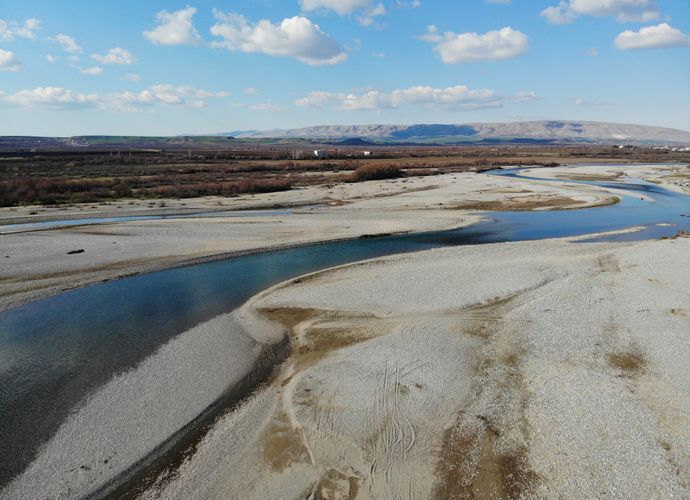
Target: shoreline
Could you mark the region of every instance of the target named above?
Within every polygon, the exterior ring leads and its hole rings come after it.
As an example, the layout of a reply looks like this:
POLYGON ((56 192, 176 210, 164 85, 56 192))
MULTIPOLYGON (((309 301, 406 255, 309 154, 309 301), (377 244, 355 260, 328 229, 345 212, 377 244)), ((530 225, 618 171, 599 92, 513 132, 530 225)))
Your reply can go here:
MULTIPOLYGON (((307 190, 296 195, 303 201, 271 201, 272 206, 288 208, 297 204, 307 206, 328 201, 327 195, 348 202, 346 206, 336 207, 329 206, 283 217, 258 217, 247 220, 233 217, 150 220, 87 225, 8 234, 0 236, 5 241, 8 254, 15 252, 27 253, 16 270, 14 261, 4 261, 13 264, 0 279, 0 313, 74 289, 106 281, 247 255, 308 245, 354 239, 367 235, 387 235, 455 229, 491 218, 491 213, 448 208, 448 196, 456 192, 463 198, 473 195, 475 199, 501 199, 507 195, 491 191, 492 186, 513 186, 514 181, 476 174, 450 175, 395 181, 379 181, 340 186, 341 194, 335 195, 323 190, 307 190), (87 251, 78 257, 67 258, 63 255, 55 255, 55 242, 62 242, 63 252, 83 248, 87 251), (186 247, 175 248, 181 240, 169 238, 169 231, 178 231, 186 247), (341 228, 345 217, 352 229, 341 228), (445 200, 447 206, 439 206, 436 200, 445 200), (287 241, 274 245, 275 239, 283 238, 287 241), (312 227, 312 222, 317 220, 321 226, 312 227), (257 227, 255 232, 248 231, 250 227, 257 227), (132 250, 121 247, 126 243, 132 250), (463 179, 460 186, 455 179, 463 179), (297 226, 294 231, 286 228, 297 226)), ((527 180, 518 180, 520 186, 533 187, 532 195, 549 209, 549 193, 571 194, 575 209, 610 204, 610 197, 596 190, 548 185, 527 180)), ((226 206, 213 210, 228 211, 238 207, 226 206)), ((194 211, 209 211, 204 207, 196 207, 194 211)), ((256 196, 251 202, 260 202, 263 198, 256 196)), ((522 193, 516 193, 517 204, 522 193)))
POLYGON ((121 274, 117 274, 110 277, 91 280, 77 281, 67 288, 47 288, 41 289, 41 293, 9 303, 4 303, 0 294, 0 314, 16 309, 28 304, 53 297, 60 294, 112 281, 125 279, 137 276, 145 275, 230 259, 281 251, 315 246, 324 244, 351 241, 362 239, 372 239, 409 234, 421 234, 442 231, 449 231, 471 227, 474 224, 487 220, 485 217, 477 217, 470 223, 452 227, 427 230, 411 231, 402 231, 377 234, 363 234, 359 236, 320 240, 316 240, 298 243, 288 243, 271 246, 240 250, 198 257, 192 257, 177 261, 166 262, 157 264, 153 262, 140 265, 143 267, 132 266, 121 274))

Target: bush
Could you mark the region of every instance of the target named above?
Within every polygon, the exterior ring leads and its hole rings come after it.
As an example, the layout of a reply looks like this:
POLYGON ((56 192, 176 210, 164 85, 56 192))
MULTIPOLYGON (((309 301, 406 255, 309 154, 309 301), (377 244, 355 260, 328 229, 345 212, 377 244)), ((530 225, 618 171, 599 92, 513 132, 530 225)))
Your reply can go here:
POLYGON ((398 178, 404 176, 403 172, 397 165, 365 165, 358 168, 344 180, 348 182, 360 182, 372 180, 376 180, 398 178))

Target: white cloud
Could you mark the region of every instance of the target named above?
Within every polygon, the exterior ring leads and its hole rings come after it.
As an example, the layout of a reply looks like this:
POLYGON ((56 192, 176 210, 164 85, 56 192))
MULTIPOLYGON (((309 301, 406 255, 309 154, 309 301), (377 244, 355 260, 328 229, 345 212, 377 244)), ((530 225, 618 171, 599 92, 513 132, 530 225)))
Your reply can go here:
POLYGON ((148 88, 140 93, 137 98, 137 101, 143 103, 163 103, 168 105, 183 106, 188 106, 191 102, 191 107, 200 107, 199 103, 205 103, 205 100, 212 98, 226 97, 230 94, 226 92, 213 92, 202 90, 189 86, 176 86, 168 84, 159 84, 148 88))
POLYGON ((435 88, 428 86, 417 86, 385 92, 377 90, 369 90, 358 93, 336 93, 320 91, 311 92, 306 96, 296 101, 296 105, 303 107, 315 107, 332 106, 344 110, 372 110, 395 109, 409 105, 420 106, 431 110, 461 111, 501 107, 508 102, 523 102, 536 100, 537 96, 531 92, 520 92, 512 96, 502 96, 489 89, 478 89, 472 90, 462 84, 454 87, 440 88, 435 88))
POLYGON ((539 98, 536 93, 528 91, 519 91, 514 95, 507 98, 507 100, 515 102, 527 102, 539 100, 539 98))
POLYGON ((671 26, 667 23, 662 23, 655 26, 642 27, 638 32, 627 30, 619 34, 614 41, 617 48, 625 50, 658 48, 686 46, 690 45, 690 36, 671 26))
POLYGON ((253 111, 272 112, 279 112, 283 111, 283 108, 270 102, 261 103, 249 106, 249 109, 253 111))
POLYGON ((259 90, 253 87, 251 87, 246 89, 242 92, 246 95, 257 95, 260 93, 259 90))
POLYGON ((83 74, 91 75, 95 76, 102 75, 104 71, 103 68, 99 67, 95 67, 81 68, 80 71, 83 74))
POLYGON ((80 108, 93 106, 97 99, 97 94, 78 93, 59 87, 36 87, 38 88, 22 90, 7 96, 3 99, 9 103, 21 107, 44 107, 48 109, 80 108))
POLYGON ((581 15, 587 15, 597 17, 613 17, 620 22, 647 22, 659 18, 659 9, 657 0, 561 0, 557 6, 548 7, 541 12, 541 16, 546 18, 551 24, 569 24, 577 17, 581 15))
POLYGON ((16 57, 16 56, 13 52, 1 49, 0 50, 0 72, 17 72, 22 69, 23 65, 16 57))
POLYGON ((423 35, 417 36, 418 39, 432 43, 437 43, 443 40, 443 37, 439 33, 438 27, 433 24, 427 26, 427 33, 423 35))
POLYGON ((612 104, 607 102, 589 100, 581 98, 579 98, 574 101, 575 105, 582 106, 609 106, 612 104))
POLYGON ((107 54, 103 55, 97 54, 92 54, 91 58, 105 65, 109 64, 128 65, 133 64, 136 60, 132 53, 120 47, 116 47, 109 50, 107 54))
POLYGON ((595 47, 591 47, 587 49, 586 50, 585 52, 588 56, 593 57, 597 57, 599 53, 598 49, 595 47))
POLYGON ((45 56, 47 61, 52 64, 53 63, 57 62, 58 58, 50 54, 48 54, 45 56))
POLYGON ((124 81, 139 82, 141 79, 140 75, 133 73, 128 73, 123 75, 120 79, 124 81))
POLYGON ((145 31, 144 35, 147 39, 155 44, 168 45, 197 45, 201 42, 201 38, 193 24, 193 17, 197 10, 196 8, 188 6, 186 8, 173 12, 161 11, 156 14, 156 18, 157 26, 150 31, 145 31))
POLYGON ((306 12, 318 10, 332 10, 340 15, 347 15, 360 10, 371 8, 374 0, 300 0, 301 9, 306 12))
POLYGON ((31 39, 35 39, 35 31, 41 28, 41 21, 37 19, 32 18, 25 20, 22 25, 17 22, 7 21, 0 19, 0 41, 12 41, 17 37, 31 39))
POLYGON ((376 17, 382 16, 387 14, 386 8, 383 3, 379 3, 364 12, 358 19, 359 24, 363 26, 372 26, 376 21, 376 17))
MULTIPOLYGON (((387 14, 387 10, 383 2, 377 2, 374 0, 300 0, 300 5, 303 12, 331 10, 339 15, 343 16, 352 14, 356 12, 360 14, 356 19, 361 26, 373 26, 376 22, 376 17, 382 16, 387 14)), ((409 4, 402 2, 397 2, 396 7, 404 7, 408 6, 415 7, 419 6, 420 2, 413 2, 409 4)))
POLYGON ((139 111, 145 108, 155 106, 166 106, 192 109, 204 107, 209 99, 225 97, 229 94, 225 92, 211 92, 188 86, 176 86, 168 84, 162 84, 149 87, 139 92, 97 93, 83 93, 59 87, 40 87, 22 90, 10 95, 4 96, 2 100, 11 105, 24 108, 40 108, 57 110, 66 109, 79 109, 90 108, 111 111, 139 111))
POLYGON ((243 15, 231 13, 223 13, 216 10, 215 15, 218 22, 211 27, 211 33, 215 36, 222 37, 223 41, 214 42, 212 46, 247 52, 257 52, 276 56, 291 57, 312 66, 337 64, 347 60, 347 54, 342 46, 334 39, 305 17, 297 16, 285 19, 278 24, 274 24, 267 20, 261 20, 252 25, 243 15))
POLYGON ((550 6, 541 11, 540 15, 545 18, 546 18, 549 23, 558 25, 561 24, 570 24, 577 17, 574 11, 571 8, 567 1, 562 1, 556 6, 550 6))
POLYGON ((529 47, 528 36, 510 27, 505 27, 497 31, 491 31, 484 34, 472 33, 459 34, 448 32, 440 35, 436 26, 432 25, 427 28, 427 33, 417 38, 436 44, 434 50, 439 53, 443 62, 450 64, 502 60, 514 58, 526 52, 529 47))
POLYGON ((69 53, 76 54, 83 52, 83 49, 79 46, 74 38, 68 35, 63 34, 59 34, 53 37, 49 37, 49 40, 55 42, 59 44, 63 50, 69 53))

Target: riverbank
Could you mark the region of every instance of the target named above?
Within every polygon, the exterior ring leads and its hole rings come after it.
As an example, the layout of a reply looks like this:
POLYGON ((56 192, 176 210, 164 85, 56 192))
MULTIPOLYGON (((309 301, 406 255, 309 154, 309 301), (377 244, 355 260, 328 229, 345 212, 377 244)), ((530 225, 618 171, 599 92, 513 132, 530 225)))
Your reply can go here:
MULTIPOLYGON (((590 207, 611 203, 612 194, 596 189, 467 173, 329 186, 316 186, 287 192, 222 199, 187 200, 185 208, 172 204, 163 212, 158 208, 134 212, 123 205, 121 211, 108 205, 80 212, 77 217, 116 217, 137 214, 172 215, 183 209, 186 214, 194 207, 199 211, 256 209, 262 207, 303 206, 287 214, 255 215, 251 217, 199 217, 182 219, 145 220, 39 230, 1 235, 2 250, 0 272, 0 311, 73 288, 101 281, 219 258, 282 247, 374 235, 439 230, 466 226, 480 220, 472 208, 541 210, 590 207)), ((21 210, 4 209, 0 214, 0 225, 27 219, 21 210)), ((47 220, 75 216, 74 212, 49 209, 38 216, 47 220)))
POLYGON ((557 180, 557 179, 581 181, 620 181, 624 176, 638 178, 656 184, 675 192, 683 194, 690 194, 690 164, 661 164, 659 165, 612 165, 604 167, 600 166, 584 165, 568 167, 558 167, 546 169, 527 169, 523 171, 523 175, 534 175, 539 177, 557 180))
POLYGON ((292 353, 273 382, 219 422, 172 479, 149 491, 148 497, 260 498, 324 496, 382 498, 549 496, 684 497, 690 492, 690 378, 684 368, 690 356, 688 294, 690 238, 627 244, 579 244, 558 240, 441 249, 380 259, 321 272, 279 285, 255 297, 246 307, 280 323, 291 332, 292 353))

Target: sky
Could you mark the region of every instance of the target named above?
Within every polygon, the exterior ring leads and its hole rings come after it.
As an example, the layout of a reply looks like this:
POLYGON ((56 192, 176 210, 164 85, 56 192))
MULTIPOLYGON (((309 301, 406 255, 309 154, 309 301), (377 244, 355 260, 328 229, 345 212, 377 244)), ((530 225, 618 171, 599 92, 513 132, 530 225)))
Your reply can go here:
POLYGON ((654 125, 690 130, 690 10, 687 0, 215 0, 163 1, 26 0, 1 2, 0 9, 0 135, 175 135, 327 125, 498 122, 532 120, 586 120, 654 125))

